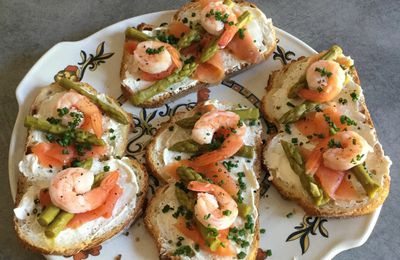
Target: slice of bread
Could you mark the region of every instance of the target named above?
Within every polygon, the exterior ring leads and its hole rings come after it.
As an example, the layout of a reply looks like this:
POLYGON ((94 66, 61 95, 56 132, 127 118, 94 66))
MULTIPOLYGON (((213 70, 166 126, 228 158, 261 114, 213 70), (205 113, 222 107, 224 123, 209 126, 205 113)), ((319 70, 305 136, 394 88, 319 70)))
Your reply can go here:
MULTIPOLYGON (((300 79, 308 67, 312 63, 310 57, 301 57, 271 74, 266 89, 266 93, 262 101, 262 113, 266 120, 274 123, 278 130, 276 134, 270 135, 264 149, 264 162, 270 173, 272 182, 279 192, 285 197, 296 202, 310 215, 330 217, 348 217, 368 214, 372 212, 383 203, 389 192, 390 182, 389 169, 391 162, 389 158, 385 156, 381 145, 378 140, 372 120, 366 105, 357 72, 350 57, 342 55, 338 57, 352 65, 348 71, 347 81, 343 89, 337 97, 332 100, 342 113, 357 121, 357 126, 348 126, 349 130, 355 131, 365 138, 374 151, 367 154, 366 166, 371 174, 373 180, 380 184, 380 190, 370 199, 352 173, 347 173, 346 177, 351 179, 351 183, 360 195, 359 199, 349 200, 340 199, 332 200, 319 207, 314 204, 310 196, 303 188, 298 177, 291 168, 279 140, 291 141, 294 136, 306 149, 311 149, 315 146, 309 142, 308 138, 300 133, 295 126, 280 124, 278 120, 284 113, 290 110, 292 105, 298 105, 305 101, 299 98, 295 99, 288 99, 287 94, 291 86, 300 79), (287 133, 287 126, 292 130, 287 133)), ((323 55, 325 51, 317 55, 323 55)))
MULTIPOLYGON (((165 213, 161 210, 167 205, 176 210, 180 205, 175 194, 175 183, 170 183, 157 189, 155 194, 150 201, 145 213, 145 225, 154 238, 159 252, 159 259, 187 259, 189 258, 177 256, 173 253, 177 248, 176 244, 179 237, 185 237, 175 226, 178 221, 172 216, 175 211, 172 211, 165 213)), ((247 249, 247 255, 244 259, 256 259, 257 251, 259 244, 259 222, 257 217, 254 235, 251 240, 251 243, 247 249)), ((200 249, 195 256, 189 259, 226 259, 222 257, 214 255, 204 250, 200 249)), ((184 245, 189 245, 193 250, 195 247, 195 243, 186 238, 182 241, 184 245)), ((259 192, 256 193, 256 205, 258 205, 259 196, 259 192)), ((236 256, 232 258, 236 260, 236 256)))
MULTIPOLYGON (((185 258, 174 254, 177 248, 176 244, 178 237, 184 237, 183 244, 188 245, 194 250, 196 244, 179 232, 175 225, 178 221, 173 215, 180 205, 175 193, 175 185, 177 180, 168 175, 163 169, 168 164, 174 161, 174 158, 184 159, 189 158, 190 154, 178 152, 172 152, 167 148, 178 142, 190 138, 191 129, 184 129, 174 123, 178 120, 192 116, 197 112, 200 106, 191 111, 177 114, 168 122, 163 124, 151 142, 147 147, 146 154, 147 165, 151 173, 163 183, 168 183, 159 188, 149 203, 145 215, 145 222, 146 226, 156 241, 161 259, 181 259, 185 258), (167 212, 162 209, 167 205, 175 209, 167 212)), ((258 217, 258 205, 260 194, 258 180, 261 174, 262 139, 261 138, 262 128, 261 123, 257 122, 254 126, 248 126, 248 138, 245 138, 245 144, 255 146, 254 156, 251 162, 252 166, 239 166, 238 170, 246 169, 245 167, 251 168, 246 175, 246 183, 252 184, 247 186, 245 197, 246 204, 252 201, 253 209, 251 214, 255 220, 255 232, 246 240, 251 244, 245 250, 239 246, 232 241, 230 242, 235 248, 237 254, 244 250, 246 254, 245 259, 255 259, 257 253, 259 236, 258 217)), ((219 256, 212 254, 205 250, 201 249, 193 255, 193 259, 219 259, 219 256)), ((219 109, 235 109, 239 108, 231 105, 215 101, 208 101, 204 104, 213 104, 219 109)), ((234 156, 227 161, 239 163, 245 159, 234 156)), ((231 175, 237 183, 236 171, 232 170, 231 175)), ((243 224, 244 221, 240 216, 238 221, 243 224)))
POLYGON ((148 187, 148 177, 145 168, 135 160, 124 157, 120 159, 113 159, 102 161, 95 161, 91 170, 96 174, 102 172, 105 165, 110 166, 110 170, 119 169, 120 175, 118 185, 124 190, 122 195, 118 200, 113 210, 113 215, 109 219, 101 217, 86 223, 76 229, 72 229, 68 228, 60 232, 56 238, 52 239, 47 238, 44 233, 45 227, 40 226, 37 220, 37 214, 40 214, 41 206, 34 202, 38 197, 40 190, 48 187, 52 174, 45 180, 36 181, 31 181, 22 176, 19 180, 18 189, 16 199, 16 213, 18 217, 14 216, 14 224, 18 237, 26 248, 45 254, 69 256, 98 245, 118 234, 133 223, 142 212, 148 187))
MULTIPOLYGON (((41 189, 48 188, 52 177, 61 169, 54 167, 44 167, 39 164, 38 157, 31 152, 31 147, 37 143, 48 142, 44 132, 37 130, 29 130, 26 145, 26 153, 23 159, 19 164, 19 172, 15 208, 14 224, 18 237, 26 247, 44 254, 65 255, 72 255, 89 248, 93 247, 114 236, 130 225, 142 212, 148 185, 148 176, 144 167, 136 161, 122 156, 125 152, 131 125, 131 116, 121 110, 129 120, 128 124, 122 124, 103 113, 103 128, 104 132, 102 139, 107 145, 107 152, 100 158, 94 158, 90 169, 95 175, 106 170, 105 166, 109 167, 109 171, 119 169, 120 174, 118 185, 124 190, 122 195, 118 200, 114 209, 112 217, 107 219, 102 217, 87 223, 76 229, 65 229, 54 239, 47 238, 44 233, 45 228, 39 225, 36 217, 43 209, 38 202, 38 197, 41 189)), ((41 89, 32 106, 29 115, 42 119, 47 119, 55 111, 58 98, 67 91, 57 83, 53 83, 49 86, 41 89)), ((81 86, 107 104, 117 105, 116 101, 102 94, 97 93, 95 89, 86 83, 81 86)))
MULTIPOLYGON (((237 1, 235 8, 244 11, 248 11, 252 14, 253 18, 247 27, 252 36, 257 38, 256 44, 259 48, 262 55, 262 60, 266 60, 275 48, 276 42, 275 31, 271 19, 267 19, 264 13, 253 4, 245 1, 237 1)), ((183 81, 173 84, 165 91, 154 96, 143 103, 139 106, 146 107, 159 107, 167 102, 212 85, 187 77, 183 81)), ((132 72, 133 55, 124 50, 120 74, 122 92, 127 96, 135 95, 138 91, 151 85, 152 83, 141 80, 138 73, 132 72)), ((226 49, 222 50, 225 70, 225 77, 230 77, 247 69, 256 64, 254 64, 238 59, 226 49)), ((171 22, 176 21, 188 20, 187 24, 197 24, 199 21, 199 14, 201 7, 199 2, 194 1, 186 4, 176 12, 171 22), (193 13, 197 15, 192 16, 193 13)), ((167 31, 167 26, 156 28, 150 25, 141 24, 137 28, 150 36, 155 36, 157 32, 167 31)))

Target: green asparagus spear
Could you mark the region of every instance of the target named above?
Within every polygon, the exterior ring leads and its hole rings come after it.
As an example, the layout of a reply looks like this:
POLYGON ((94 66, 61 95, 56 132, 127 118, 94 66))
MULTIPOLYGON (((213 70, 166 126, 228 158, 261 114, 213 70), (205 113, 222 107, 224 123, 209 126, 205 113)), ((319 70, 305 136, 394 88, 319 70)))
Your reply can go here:
MULTIPOLYGON (((246 109, 240 109, 228 110, 235 113, 239 115, 240 116, 240 120, 258 120, 260 115, 259 114, 259 110, 256 108, 250 108, 246 109)), ((190 129, 194 127, 194 126, 197 121, 201 116, 200 114, 195 114, 194 116, 182 119, 176 122, 175 123, 179 126, 186 129, 190 129)))
POLYGON ((104 99, 100 98, 102 96, 89 89, 85 87, 83 83, 74 82, 70 80, 65 78, 61 78, 58 82, 60 85, 62 87, 69 90, 72 89, 76 91, 80 94, 85 96, 91 100, 95 104, 101 108, 106 114, 120 123, 125 124, 129 124, 130 120, 128 114, 112 99, 104 95, 104 99))
POLYGON ((193 128, 195 124, 201 116, 200 114, 195 114, 194 116, 190 117, 184 118, 176 122, 175 123, 179 126, 185 129, 191 129, 193 128))
POLYGON ((319 206, 327 202, 325 194, 324 196, 324 191, 320 188, 316 182, 313 177, 305 173, 305 165, 304 160, 300 152, 296 146, 291 143, 281 140, 281 144, 288 159, 291 167, 295 173, 299 176, 301 183, 303 187, 309 194, 312 198, 315 204, 319 206))
MULTIPOLYGON (((293 98, 297 97, 297 92, 301 89, 307 87, 307 83, 305 74, 304 73, 299 79, 289 90, 288 95, 289 98, 293 98)), ((342 54, 342 49, 337 45, 333 45, 321 58, 321 60, 334 60, 339 56, 342 54)))
POLYGON ((50 204, 46 206, 46 207, 41 213, 38 217, 37 220, 41 226, 48 226, 55 218, 59 213, 60 211, 60 209, 52 204, 50 204))
MULTIPOLYGON (((50 123, 46 120, 38 118, 32 116, 28 116, 25 118, 24 125, 25 127, 39 130, 53 134, 60 135, 64 134, 70 131, 70 128, 60 125, 55 125, 50 123)), ((101 139, 97 138, 94 134, 84 131, 80 129, 75 129, 75 141, 79 143, 89 143, 93 145, 105 145, 105 142, 101 139)))
POLYGON ((217 230, 214 228, 208 228, 203 225, 202 225, 196 218, 195 223, 199 230, 201 235, 206 242, 206 243, 209 247, 211 251, 213 251, 217 250, 220 245, 221 247, 221 242, 217 236, 218 236, 218 230, 217 230))
POLYGON ((93 158, 89 158, 85 160, 80 162, 80 166, 79 167, 89 170, 91 169, 93 162, 93 158))
POLYGON ((179 50, 187 47, 191 45, 192 42, 200 41, 202 32, 203 30, 201 26, 196 26, 193 28, 183 36, 180 38, 177 44, 177 49, 179 50))
POLYGON ((333 45, 321 58, 321 60, 334 60, 341 55, 342 55, 343 52, 340 46, 336 45, 333 45))
POLYGON ((243 203, 238 203, 238 207, 239 215, 243 218, 247 218, 245 217, 251 213, 251 206, 243 203))
POLYGON ((132 96, 130 100, 133 105, 139 105, 154 96, 166 90, 170 86, 175 83, 182 81, 184 78, 188 77, 193 74, 197 67, 197 63, 193 62, 184 65, 181 70, 177 70, 169 76, 156 82, 147 88, 140 91, 136 93, 132 96))
POLYGON ((179 166, 176 171, 181 180, 185 183, 189 183, 191 181, 204 181, 204 180, 201 174, 198 173, 193 169, 189 167, 183 166, 179 166))
POLYGON ((135 28, 131 27, 128 27, 125 32, 125 34, 126 38, 136 40, 140 42, 142 41, 151 40, 152 38, 146 34, 140 31, 135 28))
POLYGON ((287 124, 295 122, 302 118, 305 114, 305 113, 310 111, 314 109, 316 105, 318 104, 307 101, 305 101, 305 102, 293 108, 287 112, 279 119, 279 123, 283 124, 287 124))
POLYGON ((248 108, 246 109, 242 109, 228 110, 235 113, 239 115, 241 120, 258 120, 260 116, 258 108, 248 108))
POLYGON ((223 4, 231 8, 233 7, 235 3, 231 0, 224 0, 223 4))
POLYGON ((379 190, 380 186, 377 182, 372 179, 369 174, 367 169, 366 169, 365 165, 361 164, 359 164, 351 169, 351 171, 356 177, 359 182, 360 182, 364 189, 367 193, 370 199, 374 197, 376 192, 379 190))
POLYGON ((198 153, 201 149, 201 145, 191 139, 187 139, 189 140, 186 140, 179 142, 176 143, 170 147, 168 149, 172 151, 190 153, 198 153))
MULTIPOLYGON (((168 149, 172 151, 189 153, 193 153, 197 155, 210 151, 213 146, 209 144, 201 145, 197 143, 193 140, 189 139, 176 143, 170 147, 168 149)), ((236 156, 238 156, 248 158, 253 158, 254 151, 254 147, 252 146, 243 145, 235 155, 236 156)))
POLYGON ((91 189, 92 187, 92 189, 100 186, 102 180, 105 178, 106 174, 105 172, 100 172, 102 173, 99 173, 94 176, 94 180, 91 189))
POLYGON ((45 231, 45 233, 46 237, 51 238, 53 238, 57 236, 61 231, 65 229, 68 223, 74 216, 74 214, 63 211, 61 211, 50 224, 51 225, 48 225, 45 231))
POLYGON ((211 59, 218 51, 220 49, 218 45, 219 37, 214 37, 204 48, 202 53, 200 57, 200 62, 203 63, 204 63, 211 59))
MULTIPOLYGON (((203 63, 207 61, 213 57, 219 49, 218 42, 220 38, 219 37, 215 37, 212 41, 210 41, 208 45, 204 48, 200 58, 200 62, 203 63)), ((236 26, 238 30, 242 29, 245 25, 249 23, 252 17, 251 13, 248 11, 244 11, 237 19, 237 23, 232 26, 236 26)))
POLYGON ((248 158, 250 159, 253 158, 254 153, 255 149, 255 147, 246 145, 243 145, 235 155, 236 156, 248 158))
MULTIPOLYGON (((196 219, 194 219, 194 223, 197 227, 200 232, 200 233, 212 251, 215 251, 220 244, 220 242, 217 237, 212 234, 215 234, 215 232, 209 232, 214 230, 213 229, 209 229, 205 227, 196 219)), ((190 191, 188 192, 183 191, 181 188, 176 187, 175 189, 175 193, 178 200, 180 204, 186 208, 187 210, 194 211, 195 200, 194 193, 190 191)))
POLYGON ((186 192, 180 188, 176 187, 175 190, 175 194, 177 198, 179 203, 188 209, 192 211, 194 210, 195 201, 194 194, 191 192, 186 192))
POLYGON ((234 25, 238 28, 236 29, 240 29, 242 28, 251 21, 252 17, 252 14, 248 11, 244 11, 237 19, 237 23, 234 25))

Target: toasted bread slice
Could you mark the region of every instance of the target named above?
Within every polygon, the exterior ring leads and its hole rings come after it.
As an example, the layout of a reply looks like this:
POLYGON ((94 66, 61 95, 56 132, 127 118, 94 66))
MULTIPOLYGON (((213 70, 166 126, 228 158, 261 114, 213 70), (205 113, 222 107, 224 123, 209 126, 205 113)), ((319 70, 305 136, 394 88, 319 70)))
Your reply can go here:
MULTIPOLYGON (((293 125, 280 124, 279 119, 295 105, 301 104, 304 100, 299 98, 293 99, 288 98, 289 89, 305 74, 307 68, 317 56, 309 57, 302 57, 278 70, 273 72, 270 76, 262 102, 262 113, 266 120, 274 123, 279 131, 275 135, 270 135, 264 149, 264 162, 270 173, 272 182, 279 192, 285 197, 295 201, 310 215, 330 217, 349 217, 368 214, 372 212, 383 203, 389 192, 390 182, 389 169, 391 162, 389 158, 385 156, 381 145, 378 140, 373 123, 366 105, 357 72, 350 57, 345 56, 341 54, 337 60, 348 64, 347 79, 344 87, 337 97, 330 102, 336 102, 338 111, 356 121, 358 126, 347 126, 348 130, 355 131, 365 139, 374 150, 368 154, 365 162, 373 180, 381 186, 372 199, 368 196, 360 183, 350 171, 345 174, 352 186, 359 194, 359 198, 349 199, 344 198, 338 199, 332 199, 327 203, 321 206, 316 206, 308 193, 302 186, 299 178, 292 169, 280 143, 280 139, 291 143, 293 138, 306 149, 313 149, 314 145, 293 125)), ((325 52, 318 54, 322 56, 325 52)))
MULTIPOLYGON (((252 36, 256 40, 255 44, 258 47, 262 57, 260 61, 266 60, 275 48, 276 42, 275 31, 271 19, 267 19, 264 13, 253 4, 245 1, 238 1, 235 8, 241 11, 249 11, 253 18, 247 26, 247 29, 252 36)), ((150 98, 137 106, 143 107, 159 107, 167 102, 212 85, 187 77, 180 82, 173 84, 164 91, 150 98)), ((155 82, 141 80, 139 74, 134 68, 133 64, 134 60, 133 55, 124 49, 120 74, 122 91, 127 96, 135 95, 139 91, 146 88, 155 82)), ((230 77, 247 69, 255 64, 238 59, 225 48, 222 52, 222 57, 225 70, 225 77, 230 77)), ((194 1, 186 4, 177 11, 173 17, 172 22, 177 21, 188 20, 187 24, 196 25, 199 21, 201 7, 199 2, 194 1)), ((156 28, 150 25, 141 24, 137 28, 150 36, 155 36, 166 31, 168 27, 164 26, 156 28)))
MULTIPOLYGON (((175 195, 175 183, 170 183, 157 189, 156 193, 152 198, 147 207, 144 220, 147 228, 154 238, 159 252, 159 259, 187 259, 185 256, 177 256, 176 251, 177 247, 176 244, 179 240, 179 237, 184 237, 183 244, 188 245, 195 251, 195 243, 183 235, 176 227, 178 220, 172 216, 175 211, 164 213, 163 208, 167 205, 176 210, 181 205, 175 195)), ((246 251, 246 257, 242 259, 256 259, 257 251, 259 244, 259 222, 257 217, 253 236, 246 241, 252 242, 244 251, 246 251)), ((188 259, 224 259, 226 258, 219 256, 202 249, 199 249, 194 256, 188 259)), ((255 196, 256 200, 254 205, 258 205, 259 195, 259 191, 255 196)), ((240 246, 237 246, 237 254, 242 253, 240 246)), ((231 256, 225 259, 231 259, 233 258, 231 256)), ((237 259, 236 254, 233 259, 237 259)))
MULTIPOLYGON (((101 138, 107 147, 106 153, 99 158, 94 158, 89 169, 96 174, 106 171, 105 165, 111 170, 119 169, 120 175, 118 184, 124 191, 122 196, 118 199, 111 218, 105 218, 101 217, 93 221, 88 222, 75 230, 71 229, 65 229, 54 239, 47 238, 44 233, 45 227, 40 226, 37 220, 37 216, 43 209, 37 201, 41 189, 49 187, 52 178, 61 168, 51 166, 47 167, 40 165, 38 158, 31 150, 32 145, 44 142, 49 142, 45 132, 32 129, 28 131, 25 156, 19 164, 20 174, 19 172, 15 205, 16 205, 14 221, 16 233, 26 247, 44 254, 71 255, 85 249, 93 247, 112 237, 127 227, 141 214, 146 192, 148 188, 148 176, 143 166, 136 161, 125 157, 121 158, 125 151, 131 124, 131 116, 122 110, 113 99, 98 93, 89 85, 84 83, 80 86, 95 96, 103 102, 111 105, 122 113, 127 122, 123 124, 104 114, 102 116, 102 127, 104 133, 101 138)), ((44 120, 54 116, 59 98, 68 91, 55 82, 40 91, 31 108, 29 115, 44 120)))
MULTIPOLYGON (((160 258, 175 259, 184 258, 176 252, 177 247, 176 244, 178 237, 184 237, 183 244, 190 246, 194 251, 196 243, 189 238, 185 237, 175 226, 178 220, 173 215, 179 207, 180 203, 176 196, 175 192, 177 180, 170 176, 163 170, 165 166, 177 160, 189 158, 191 154, 180 152, 175 152, 167 149, 172 145, 178 142, 186 140, 190 137, 191 129, 185 129, 177 125, 176 122, 184 118, 193 116, 198 111, 196 107, 194 110, 176 115, 168 122, 161 126, 156 135, 148 146, 146 153, 147 165, 153 175, 162 182, 168 184, 159 188, 146 209, 145 220, 146 226, 155 239, 159 250, 160 258), (174 209, 166 212, 163 209, 167 206, 174 209)), ((233 258, 242 251, 245 255, 245 259, 255 259, 257 252, 259 236, 258 221, 258 204, 260 195, 259 190, 258 180, 261 173, 261 164, 262 142, 261 138, 262 128, 260 121, 248 127, 245 140, 245 145, 250 145, 254 147, 254 155, 252 159, 247 159, 238 156, 234 156, 225 162, 237 164, 236 168, 232 168, 230 175, 238 182, 237 171, 242 171, 246 172, 245 182, 247 183, 246 193, 243 195, 245 204, 252 205, 251 217, 254 219, 255 226, 254 233, 245 238, 249 243, 249 247, 244 248, 232 241, 230 241, 233 247, 235 254, 233 258)), ((195 254, 192 259, 213 259, 221 257, 201 248, 195 254)), ((205 105, 213 104, 219 109, 227 110, 230 109, 241 109, 232 105, 214 101, 207 101, 205 105)), ((243 225, 246 220, 239 216, 236 223, 242 223, 237 225, 243 225)))
POLYGON ((142 212, 146 194, 148 187, 148 177, 145 168, 139 163, 124 156, 122 159, 111 159, 103 161, 95 160, 91 169, 96 174, 102 172, 105 165, 109 166, 111 170, 119 169, 120 175, 118 184, 123 190, 123 194, 118 200, 113 210, 113 215, 109 218, 100 217, 92 221, 86 223, 76 229, 67 228, 59 233, 56 238, 51 239, 46 237, 44 232, 45 228, 40 225, 37 220, 37 216, 42 210, 41 206, 35 202, 38 198, 40 190, 49 186, 50 180, 53 175, 47 176, 47 180, 43 178, 38 181, 30 180, 23 176, 20 177, 16 199, 16 205, 14 221, 15 229, 19 238, 23 245, 29 249, 45 254, 69 256, 98 245, 118 234, 133 223, 142 212))

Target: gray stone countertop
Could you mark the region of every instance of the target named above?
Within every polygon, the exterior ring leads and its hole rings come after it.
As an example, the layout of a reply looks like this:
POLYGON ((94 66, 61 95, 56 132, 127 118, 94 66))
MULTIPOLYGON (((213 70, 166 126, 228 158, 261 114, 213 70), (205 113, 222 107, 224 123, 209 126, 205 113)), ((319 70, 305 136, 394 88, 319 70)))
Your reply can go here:
MULTIPOLYGON (((269 1, 253 0, 273 21, 276 26, 296 36, 317 50, 324 50, 334 43, 341 45, 345 51, 355 59, 368 105, 379 136, 386 153, 393 161, 391 172, 392 181, 390 194, 383 208, 376 226, 369 239, 363 246, 340 253, 335 259, 400 259, 400 209, 398 201, 400 188, 399 165, 400 144, 399 140, 400 108, 399 98, 400 94, 400 2, 396 0, 365 0, 361 1, 351 0, 313 0, 301 1, 279 0, 269 1)), ((8 156, 9 142, 18 107, 15 97, 15 88, 39 57, 55 44, 62 41, 74 41, 82 39, 99 30, 118 21, 146 13, 177 8, 186 1, 165 1, 159 0, 137 1, 85 1, 71 0, 67 1, 37 0, 0 0, 0 109, 1 134, 0 139, 0 188, 3 192, 0 202, 0 259, 44 259, 41 255, 23 249, 14 232, 12 221, 12 211, 13 205, 10 193, 8 178, 8 156)))

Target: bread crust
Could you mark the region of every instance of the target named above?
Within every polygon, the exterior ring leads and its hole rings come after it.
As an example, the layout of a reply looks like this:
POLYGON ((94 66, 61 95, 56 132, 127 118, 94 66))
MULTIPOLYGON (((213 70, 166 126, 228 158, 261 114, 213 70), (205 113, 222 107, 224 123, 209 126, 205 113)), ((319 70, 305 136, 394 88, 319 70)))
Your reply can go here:
MULTIPOLYGON (((139 163, 134 159, 130 159, 130 163, 132 167, 138 170, 137 178, 140 191, 137 198, 137 203, 135 209, 129 215, 124 222, 120 224, 108 232, 90 241, 81 242, 82 244, 74 248, 66 248, 62 250, 55 250, 48 248, 39 247, 34 245, 24 238, 23 233, 19 228, 18 218, 14 217, 14 229, 16 230, 18 238, 24 247, 30 250, 43 254, 70 256, 78 253, 81 251, 89 249, 99 245, 105 241, 111 238, 124 230, 125 228, 130 226, 143 212, 143 206, 145 202, 148 188, 148 175, 146 170, 143 165, 139 163)), ((26 191, 20 187, 27 187, 27 182, 25 177, 20 175, 19 182, 17 192, 16 201, 15 205, 18 205, 22 197, 25 192, 26 191)))
MULTIPOLYGON (((74 248, 64 248, 55 250, 51 248, 45 248, 36 246, 24 236, 24 232, 20 228, 18 219, 14 216, 14 228, 17 232, 17 236, 25 248, 44 254, 62 255, 69 256, 79 252, 96 246, 109 239, 119 233, 125 228, 135 221, 143 212, 143 205, 144 205, 148 188, 148 175, 146 170, 143 165, 132 159, 129 160, 131 167, 137 169, 138 174, 137 178, 140 192, 137 196, 136 207, 123 222, 105 234, 90 241, 86 241, 74 248)), ((50 97, 55 94, 66 91, 56 83, 54 83, 49 86, 42 88, 31 107, 29 115, 36 115, 43 100, 50 97)), ((19 204, 23 196, 30 185, 29 179, 19 172, 18 176, 17 191, 15 203, 15 207, 19 204)), ((124 154, 128 140, 128 136, 132 123, 132 118, 129 114, 130 122, 128 125, 121 125, 122 130, 123 144, 119 147, 116 148, 113 154, 106 156, 121 156, 124 154)), ((85 86, 93 91, 98 92, 92 87, 85 83, 85 86)), ((25 152, 26 154, 30 153, 28 145, 27 144, 25 152)), ((27 143, 31 143, 29 139, 27 143)), ((28 132, 28 138, 30 136, 28 132)))
MULTIPOLYGON (((383 175, 383 183, 381 188, 378 193, 373 199, 369 199, 365 205, 351 208, 345 208, 334 205, 332 201, 327 204, 331 207, 316 207, 309 196, 304 196, 304 193, 288 188, 287 183, 279 178, 272 178, 272 183, 284 198, 294 201, 301 206, 308 215, 310 215, 337 218, 361 216, 371 213, 383 204, 389 193, 390 187, 390 177, 388 172, 387 174, 383 175)), ((306 62, 309 57, 304 57, 302 56, 288 64, 279 70, 273 71, 270 76, 266 88, 265 87, 266 93, 263 98, 261 104, 261 113, 266 120, 274 124, 277 128, 278 132, 274 134, 270 134, 267 139, 264 148, 265 152, 267 150, 273 138, 278 134, 280 126, 278 121, 270 116, 267 105, 265 105, 269 102, 267 94, 274 89, 278 87, 274 83, 288 71, 290 67, 299 62, 306 62)), ((360 99, 361 108, 360 112, 366 116, 366 121, 371 128, 375 128, 364 99, 360 99)), ((380 144, 378 142, 374 148, 374 152, 378 155, 382 162, 385 161, 384 152, 380 144)), ((356 68, 352 69, 352 75, 353 81, 360 86, 360 81, 356 68)), ((268 168, 266 161, 264 164, 272 176, 276 176, 275 171, 276 170, 268 168)), ((315 55, 323 55, 324 51, 315 55)))
MULTIPOLYGON (((163 95, 156 100, 151 99, 137 106, 147 108, 152 108, 159 107, 165 104, 165 103, 173 101, 194 92, 196 92, 204 88, 216 86, 215 84, 210 84, 201 82, 197 82, 197 83, 189 88, 181 90, 178 94, 174 94, 170 92, 164 92, 163 95)), ((125 73, 127 66, 128 54, 125 49, 123 52, 122 62, 120 71, 121 85, 122 93, 128 98, 135 93, 128 86, 123 83, 123 79, 125 78, 125 73)), ((246 63, 242 63, 240 67, 234 67, 233 69, 229 69, 225 71, 225 79, 232 77, 242 72, 251 68, 257 64, 246 63)), ((274 51, 277 43, 274 29, 271 32, 274 39, 273 43, 267 50, 262 53, 262 60, 266 60, 274 51)), ((184 12, 192 7, 197 4, 196 1, 192 1, 185 4, 175 13, 173 17, 173 21, 177 20, 180 13, 184 12)), ((136 29, 143 30, 150 30, 154 27, 152 25, 144 24, 140 24, 136 29)), ((255 4, 245 1, 234 1, 241 5, 257 8, 255 4)), ((125 37, 125 43, 127 40, 125 37)))
MULTIPOLYGON (((148 206, 145 212, 144 222, 147 230, 149 231, 153 238, 157 246, 159 254, 159 259, 172 260, 178 260, 183 258, 173 255, 173 252, 167 251, 162 246, 162 237, 160 234, 160 230, 157 226, 152 224, 152 219, 156 213, 154 209, 158 207, 158 206, 163 200, 163 195, 170 186, 175 184, 173 183, 169 183, 162 186, 157 189, 156 192, 149 202, 148 206)), ((255 229, 254 238, 251 245, 251 249, 247 259, 251 260, 256 259, 258 247, 259 247, 259 216, 256 222, 255 229)), ((260 196, 260 190, 258 190, 256 196, 256 204, 258 208, 260 196)))
MULTIPOLYGON (((146 152, 146 165, 150 173, 158 179, 161 183, 166 184, 158 188, 155 194, 150 201, 146 210, 144 221, 147 229, 152 235, 157 245, 160 259, 181 259, 181 257, 174 256, 171 252, 167 252, 162 246, 162 239, 159 228, 157 226, 153 225, 151 219, 155 217, 154 209, 157 208, 160 203, 164 199, 163 193, 172 185, 174 185, 174 181, 166 179, 161 170, 160 172, 157 168, 158 161, 154 153, 157 140, 164 131, 169 131, 169 126, 174 126, 175 116, 170 121, 163 123, 147 147, 146 152)), ((257 136, 256 144, 256 158, 254 164, 254 171, 256 174, 257 179, 259 182, 262 169, 262 155, 263 147, 261 135, 262 127, 260 127, 260 131, 257 136)), ((255 235, 251 245, 250 253, 246 259, 256 259, 259 242, 259 216, 256 221, 255 231, 255 235)), ((256 199, 255 203, 258 209, 260 194, 260 189, 258 189, 255 198, 256 199)), ((176 115, 181 117, 183 113, 176 115)))

